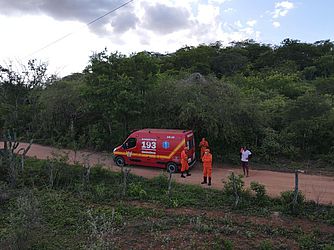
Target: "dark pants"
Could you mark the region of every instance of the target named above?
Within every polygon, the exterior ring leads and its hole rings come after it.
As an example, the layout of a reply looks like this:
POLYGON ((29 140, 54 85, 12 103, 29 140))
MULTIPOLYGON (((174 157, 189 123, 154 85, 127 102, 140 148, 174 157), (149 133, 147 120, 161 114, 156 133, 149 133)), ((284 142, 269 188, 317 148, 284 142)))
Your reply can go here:
POLYGON ((241 164, 242 162, 242 166, 244 175, 246 175, 247 172, 247 177, 249 175, 249 171, 248 162, 246 162, 242 161, 241 164))

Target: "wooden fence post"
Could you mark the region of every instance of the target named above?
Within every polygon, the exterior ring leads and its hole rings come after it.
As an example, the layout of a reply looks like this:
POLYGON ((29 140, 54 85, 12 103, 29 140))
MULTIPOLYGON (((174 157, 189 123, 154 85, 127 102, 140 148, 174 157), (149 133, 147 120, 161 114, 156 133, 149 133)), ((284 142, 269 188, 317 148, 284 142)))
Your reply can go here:
POLYGON ((297 174, 302 173, 304 173, 304 171, 300 170, 296 170, 295 173, 295 185, 294 192, 293 205, 293 209, 295 212, 295 208, 298 203, 298 199, 299 187, 299 175, 297 174))

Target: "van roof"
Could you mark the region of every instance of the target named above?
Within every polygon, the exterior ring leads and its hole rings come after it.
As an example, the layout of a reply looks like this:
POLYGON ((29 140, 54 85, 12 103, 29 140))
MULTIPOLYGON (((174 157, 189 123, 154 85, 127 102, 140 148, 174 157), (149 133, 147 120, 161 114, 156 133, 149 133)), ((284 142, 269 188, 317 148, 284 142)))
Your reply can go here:
POLYGON ((146 129, 139 130, 135 131, 138 133, 139 132, 151 133, 162 134, 167 134, 165 133, 172 134, 183 134, 188 133, 193 131, 189 130, 185 130, 171 129, 152 129, 148 128, 146 129))

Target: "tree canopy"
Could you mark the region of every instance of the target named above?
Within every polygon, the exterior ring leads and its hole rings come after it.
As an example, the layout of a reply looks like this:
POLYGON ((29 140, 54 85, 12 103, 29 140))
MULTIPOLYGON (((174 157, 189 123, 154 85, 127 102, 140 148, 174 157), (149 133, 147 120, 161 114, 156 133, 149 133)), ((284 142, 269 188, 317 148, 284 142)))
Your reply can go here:
POLYGON ((21 71, 14 71, 11 66, 0 65, 0 126, 1 130, 14 129, 24 139, 33 138, 38 139, 45 143, 109 150, 123 141, 131 130, 145 127, 193 129, 197 139, 207 137, 214 153, 230 160, 237 159, 240 145, 246 145, 256 152, 259 159, 267 160, 288 159, 324 159, 333 163, 334 119, 334 42, 325 40, 308 43, 286 38, 280 45, 261 44, 251 40, 232 43, 228 46, 223 46, 220 42, 199 45, 195 47, 186 46, 173 53, 163 54, 144 51, 127 56, 117 52, 110 53, 106 50, 92 55, 88 64, 83 72, 64 77, 60 79, 47 75, 47 65, 33 60, 21 71))

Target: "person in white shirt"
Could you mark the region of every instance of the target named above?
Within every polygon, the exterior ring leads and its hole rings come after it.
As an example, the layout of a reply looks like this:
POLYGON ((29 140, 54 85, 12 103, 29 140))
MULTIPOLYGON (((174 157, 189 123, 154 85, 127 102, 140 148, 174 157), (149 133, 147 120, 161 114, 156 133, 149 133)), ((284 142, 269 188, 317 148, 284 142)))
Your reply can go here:
POLYGON ((249 167, 248 162, 252 154, 251 151, 248 150, 246 146, 245 146, 243 147, 242 147, 240 152, 241 158, 241 160, 244 176, 245 174, 247 178, 249 175, 249 167))

